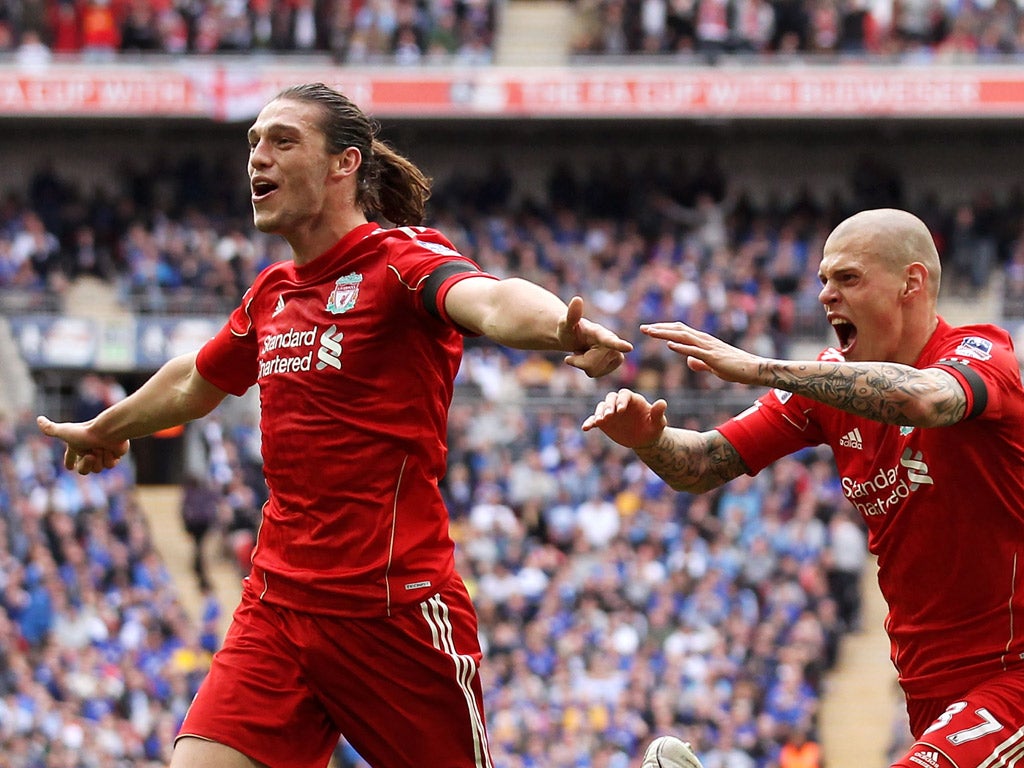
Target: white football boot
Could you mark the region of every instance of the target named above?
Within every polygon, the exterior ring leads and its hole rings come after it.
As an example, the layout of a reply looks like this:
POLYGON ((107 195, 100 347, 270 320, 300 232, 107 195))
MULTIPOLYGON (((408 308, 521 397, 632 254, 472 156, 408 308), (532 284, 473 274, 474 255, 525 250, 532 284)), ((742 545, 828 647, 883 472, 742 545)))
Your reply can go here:
POLYGON ((663 736, 654 740, 647 748, 640 768, 702 768, 702 765, 691 748, 690 744, 672 736, 663 736))

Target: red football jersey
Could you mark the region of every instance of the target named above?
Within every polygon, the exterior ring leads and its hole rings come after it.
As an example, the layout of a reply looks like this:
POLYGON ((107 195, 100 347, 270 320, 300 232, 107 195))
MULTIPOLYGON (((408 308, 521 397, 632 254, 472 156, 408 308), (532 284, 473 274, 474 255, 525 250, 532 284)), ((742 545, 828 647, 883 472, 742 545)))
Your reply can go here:
POLYGON ((262 449, 269 499, 264 509, 248 585, 266 600, 302 610, 344 616, 378 616, 427 598, 452 575, 454 555, 447 512, 437 485, 446 468, 447 415, 462 354, 462 335, 444 312, 444 295, 456 281, 484 274, 437 231, 418 227, 384 229, 372 223, 357 227, 329 251, 305 266, 283 261, 263 270, 220 332, 201 349, 196 364, 202 376, 225 391, 240 395, 256 382, 260 387, 262 449), (449 275, 434 296, 424 297, 425 287, 438 288, 428 277, 439 270, 449 275))
POLYGON ((1024 393, 1011 339, 1005 331, 989 324, 951 328, 943 319, 915 363, 916 368, 941 367, 958 379, 967 395, 967 417, 953 426, 927 429, 887 425, 844 412, 791 393, 775 390, 762 397, 756 405, 719 427, 754 474, 781 456, 808 446, 827 443, 834 452, 844 495, 861 513, 867 524, 870 550, 878 557, 880 587, 889 607, 886 628, 891 641, 891 656, 903 687, 910 695, 936 697, 954 695, 1002 670, 1021 666, 1024 653, 1024 393))

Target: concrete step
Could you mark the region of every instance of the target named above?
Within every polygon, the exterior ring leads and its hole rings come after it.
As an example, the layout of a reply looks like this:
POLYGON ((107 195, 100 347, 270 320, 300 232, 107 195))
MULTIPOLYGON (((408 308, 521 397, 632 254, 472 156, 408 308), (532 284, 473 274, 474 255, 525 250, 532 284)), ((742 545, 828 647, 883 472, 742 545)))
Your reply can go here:
MULTIPOLYGON (((149 524, 153 542, 173 578, 183 606, 192 618, 198 622, 202 610, 204 599, 191 568, 193 554, 192 541, 184 529, 181 512, 181 487, 173 485, 152 485, 137 487, 138 499, 149 524)), ((204 544, 208 576, 221 609, 220 622, 221 638, 226 630, 233 612, 239 601, 242 587, 242 578, 235 567, 218 550, 220 539, 216 532, 210 532, 204 544)))
POLYGON ((502 7, 499 36, 495 42, 495 60, 497 64, 509 66, 557 66, 565 63, 568 59, 574 13, 572 4, 561 0, 511 0, 502 7))
POLYGON ((64 296, 63 302, 65 314, 77 317, 94 317, 103 318, 121 316, 127 317, 131 313, 121 305, 117 290, 113 285, 93 277, 80 277, 69 286, 64 296))
POLYGON ((16 341, 11 331, 10 325, 6 318, 0 316, 0 414, 15 418, 19 418, 33 409, 35 405, 36 389, 34 381, 28 368, 22 357, 16 341))
POLYGON ((862 629, 857 633, 844 637, 837 665, 826 681, 820 716, 821 743, 830 768, 854 768, 888 765, 887 753, 897 717, 903 705, 896 682, 895 671, 889 659, 889 642, 884 630, 887 608, 877 583, 877 566, 872 562, 865 570, 862 581, 863 603, 862 629))

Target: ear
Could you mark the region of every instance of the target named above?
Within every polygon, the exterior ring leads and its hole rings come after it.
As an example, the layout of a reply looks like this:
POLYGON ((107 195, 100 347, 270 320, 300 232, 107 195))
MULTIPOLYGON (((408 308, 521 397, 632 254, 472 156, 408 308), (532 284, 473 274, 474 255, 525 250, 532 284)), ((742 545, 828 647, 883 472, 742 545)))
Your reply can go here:
POLYGON ((332 164, 332 174, 341 177, 353 176, 357 173, 362 161, 361 153, 359 149, 355 147, 348 147, 343 152, 333 155, 332 164))
POLYGON ((914 262, 907 266, 905 277, 905 282, 902 292, 902 297, 908 299, 924 294, 927 289, 929 273, 927 268, 922 262, 914 262))

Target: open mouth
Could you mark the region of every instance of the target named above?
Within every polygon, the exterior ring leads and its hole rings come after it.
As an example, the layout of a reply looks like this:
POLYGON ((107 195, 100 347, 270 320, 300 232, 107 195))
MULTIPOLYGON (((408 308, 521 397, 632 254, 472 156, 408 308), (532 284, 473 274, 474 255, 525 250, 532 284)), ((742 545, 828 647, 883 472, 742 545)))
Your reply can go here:
POLYGON ((840 350, 844 355, 854 346, 857 335, 857 329, 855 325, 842 318, 833 318, 831 323, 839 342, 840 350))
POLYGON ((252 182, 252 200, 257 201, 264 198, 277 189, 277 185, 268 181, 260 180, 252 182))

